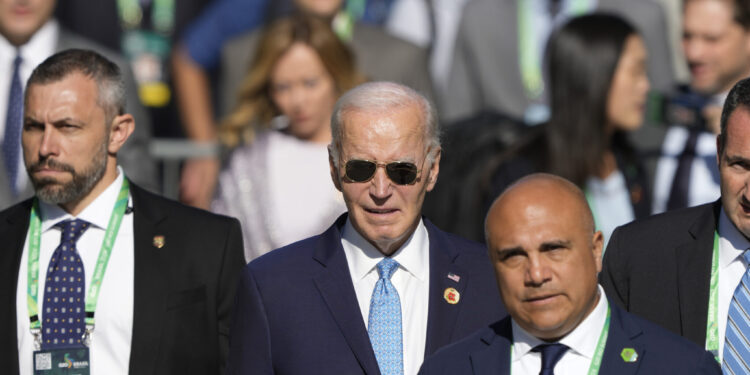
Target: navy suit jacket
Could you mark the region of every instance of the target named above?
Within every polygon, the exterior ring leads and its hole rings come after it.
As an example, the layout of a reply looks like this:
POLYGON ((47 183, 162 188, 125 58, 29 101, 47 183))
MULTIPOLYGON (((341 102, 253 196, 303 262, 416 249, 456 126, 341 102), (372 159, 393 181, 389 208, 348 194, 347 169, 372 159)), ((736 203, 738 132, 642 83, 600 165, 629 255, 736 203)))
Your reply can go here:
MULTIPOLYGON (((273 251, 253 261, 243 270, 237 296, 230 346, 228 374, 379 374, 378 366, 359 307, 341 240, 341 230, 347 218, 345 213, 325 233, 273 251)), ((485 248, 481 245, 441 231, 425 219, 424 223, 428 231, 430 260, 429 301, 425 356, 435 352, 438 348, 462 338, 505 315, 485 248), (458 304, 448 304, 443 297, 443 291, 450 286, 461 294, 458 304), (457 282, 447 277, 450 272, 460 277, 457 282)))
MULTIPOLYGON (((624 311, 614 304, 610 304, 611 308, 610 328, 599 373, 611 375, 658 374, 722 374, 718 364, 710 354, 698 346, 650 322, 624 311), (623 348, 633 348, 638 355, 636 362, 626 362, 621 356, 623 348)), ((444 348, 425 361, 419 374, 475 374, 510 375, 509 357, 512 340, 511 318, 507 317, 463 340, 444 348)))

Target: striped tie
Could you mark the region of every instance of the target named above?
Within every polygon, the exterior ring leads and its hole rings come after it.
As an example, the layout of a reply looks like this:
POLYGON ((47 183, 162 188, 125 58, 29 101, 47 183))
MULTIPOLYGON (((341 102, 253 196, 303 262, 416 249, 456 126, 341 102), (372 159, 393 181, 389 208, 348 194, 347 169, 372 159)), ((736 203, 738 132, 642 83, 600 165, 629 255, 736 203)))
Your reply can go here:
MULTIPOLYGON (((732 300, 729 306, 729 310, 723 354, 722 370, 724 374, 750 374, 750 336, 750 267, 742 277, 741 281, 735 290, 732 300)), ((750 263, 750 251, 746 251, 743 255, 747 263, 750 263)))

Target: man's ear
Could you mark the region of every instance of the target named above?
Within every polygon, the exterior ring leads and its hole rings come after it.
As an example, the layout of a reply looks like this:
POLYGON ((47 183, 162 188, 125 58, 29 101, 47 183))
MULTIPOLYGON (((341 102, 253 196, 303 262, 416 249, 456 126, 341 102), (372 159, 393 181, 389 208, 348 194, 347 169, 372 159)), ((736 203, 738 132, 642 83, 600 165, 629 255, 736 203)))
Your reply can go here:
POLYGON ((329 164, 331 177, 334 184, 337 190, 342 191, 340 178, 339 177, 339 172, 334 162, 334 156, 332 155, 330 147, 329 147, 328 151, 329 157, 329 164))
POLYGON ((133 116, 129 114, 124 114, 115 117, 110 125, 110 130, 109 141, 107 149, 109 154, 116 154, 121 148, 135 129, 135 122, 133 116))
POLYGON ((602 258, 604 242, 604 238, 601 231, 596 231, 593 236, 592 239, 593 252, 594 260, 596 265, 596 269, 597 275, 602 269, 602 258))
POLYGON ((427 192, 431 191, 434 187, 437 181, 438 176, 439 172, 439 164, 440 162, 442 149, 438 147, 438 149, 434 151, 435 155, 434 160, 429 171, 428 179, 426 189, 427 192))

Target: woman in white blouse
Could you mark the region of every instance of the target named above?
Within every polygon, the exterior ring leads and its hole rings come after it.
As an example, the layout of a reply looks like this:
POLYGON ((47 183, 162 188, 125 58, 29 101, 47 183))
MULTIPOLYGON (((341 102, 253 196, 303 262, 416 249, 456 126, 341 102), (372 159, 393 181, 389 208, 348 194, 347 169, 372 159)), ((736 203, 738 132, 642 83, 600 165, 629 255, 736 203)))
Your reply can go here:
POLYGON ((327 23, 301 15, 275 21, 266 29, 240 89, 237 106, 221 125, 220 136, 224 144, 233 149, 228 161, 219 178, 217 193, 211 207, 212 211, 236 217, 242 222, 246 261, 251 260, 271 250, 322 232, 346 209, 342 197, 331 182, 326 148, 331 139, 330 117, 338 96, 363 80, 356 70, 353 55, 334 33, 327 23))

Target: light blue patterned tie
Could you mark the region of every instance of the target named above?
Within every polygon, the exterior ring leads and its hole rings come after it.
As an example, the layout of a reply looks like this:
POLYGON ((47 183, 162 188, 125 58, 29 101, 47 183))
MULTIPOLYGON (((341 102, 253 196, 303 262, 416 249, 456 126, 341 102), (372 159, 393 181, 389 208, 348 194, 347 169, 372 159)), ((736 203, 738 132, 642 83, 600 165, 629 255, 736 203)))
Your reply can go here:
POLYGON ((372 294, 369 314, 368 331, 371 343, 382 375, 403 374, 402 316, 399 295, 390 280, 393 273, 399 265, 396 261, 390 258, 385 258, 377 264, 379 277, 372 294))
MULTIPOLYGON (((742 277, 741 281, 735 290, 729 306, 725 342, 723 352, 722 371, 726 374, 750 374, 750 331, 750 267, 742 277)), ((750 263, 750 251, 746 251, 743 255, 747 263, 750 263)))

